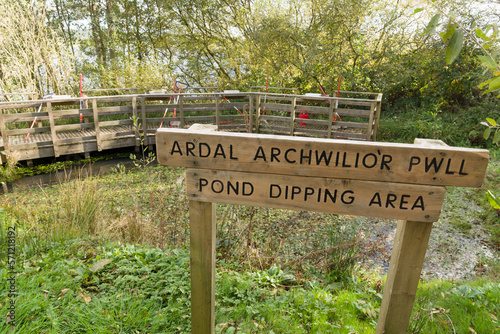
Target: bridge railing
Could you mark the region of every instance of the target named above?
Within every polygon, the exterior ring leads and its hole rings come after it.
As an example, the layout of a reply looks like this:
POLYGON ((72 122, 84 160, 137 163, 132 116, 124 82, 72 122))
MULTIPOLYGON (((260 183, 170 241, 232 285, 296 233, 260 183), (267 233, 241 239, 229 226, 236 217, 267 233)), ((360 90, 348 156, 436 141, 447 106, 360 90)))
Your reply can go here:
POLYGON ((0 125, 1 137, 0 150, 5 151, 6 155, 16 154, 16 160, 24 160, 78 153, 86 153, 124 147, 155 145, 155 132, 160 127, 176 127, 185 128, 195 123, 215 124, 220 131, 248 132, 362 140, 376 140, 382 94, 366 94, 360 98, 351 96, 361 93, 343 92, 347 97, 327 97, 316 95, 299 95, 253 92, 225 92, 219 93, 150 94, 58 99, 0 103, 0 125))

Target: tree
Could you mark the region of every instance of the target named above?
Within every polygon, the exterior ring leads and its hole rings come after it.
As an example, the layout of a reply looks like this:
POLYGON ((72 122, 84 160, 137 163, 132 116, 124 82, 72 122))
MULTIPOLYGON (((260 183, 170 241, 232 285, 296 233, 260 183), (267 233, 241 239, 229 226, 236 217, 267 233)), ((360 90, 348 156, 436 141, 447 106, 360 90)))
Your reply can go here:
POLYGON ((34 91, 41 95, 49 93, 65 94, 70 93, 73 73, 72 57, 61 37, 47 24, 46 15, 46 7, 42 4, 22 1, 8 0, 2 0, 2 15, 0 19, 0 87, 5 91, 34 91))

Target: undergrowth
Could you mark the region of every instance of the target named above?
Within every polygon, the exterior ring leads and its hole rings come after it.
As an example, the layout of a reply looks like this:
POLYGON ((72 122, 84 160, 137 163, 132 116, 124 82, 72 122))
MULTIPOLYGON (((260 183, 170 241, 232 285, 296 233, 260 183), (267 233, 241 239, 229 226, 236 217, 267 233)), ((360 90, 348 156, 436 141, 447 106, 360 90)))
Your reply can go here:
MULTIPOLYGON (((113 174, 74 180, 63 184, 17 192, 0 198, 0 242, 5 245, 7 226, 16 226, 18 287, 16 331, 46 333, 185 333, 190 331, 189 236, 188 202, 185 196, 183 169, 158 166, 128 170, 119 166, 113 174)), ((373 333, 379 312, 383 283, 378 274, 361 270, 361 236, 354 220, 335 215, 224 205, 217 205, 216 332, 221 333, 373 333)), ((485 264, 484 279, 465 282, 436 281, 424 282, 418 292, 410 332, 455 333, 490 333, 500 329, 498 319, 500 265, 497 260, 485 264)), ((461 234, 472 233, 475 220, 481 219, 490 230, 498 226, 497 212, 489 210, 482 190, 456 189, 449 194, 446 215, 461 234), (481 216, 463 219, 460 213, 465 204, 483 207, 481 216)), ((485 187, 496 187, 499 183, 498 161, 494 160, 488 170, 485 187)), ((4 320, 8 300, 6 286, 0 286, 0 315, 4 320)), ((1 265, 0 274, 4 282, 8 274, 6 267, 1 265)), ((3 246, 0 250, 1 259, 7 256, 3 246)), ((0 333, 9 333, 9 327, 3 327, 0 333)))

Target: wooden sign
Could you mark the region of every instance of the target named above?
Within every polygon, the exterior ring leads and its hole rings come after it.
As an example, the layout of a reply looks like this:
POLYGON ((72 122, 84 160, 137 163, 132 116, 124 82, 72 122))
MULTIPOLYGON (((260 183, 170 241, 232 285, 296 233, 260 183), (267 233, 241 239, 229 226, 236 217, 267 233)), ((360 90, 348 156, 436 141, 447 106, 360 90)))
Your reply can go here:
POLYGON ((439 218, 446 185, 479 187, 483 181, 490 153, 486 150, 450 147, 438 140, 416 139, 414 145, 376 142, 360 142, 332 139, 318 139, 239 133, 216 133, 214 125, 189 129, 159 129, 156 136, 158 160, 161 164, 186 167, 187 195, 190 201, 191 297, 192 334, 210 334, 214 332, 215 314, 215 241, 216 231, 215 202, 354 215, 399 219, 376 330, 377 334, 393 334, 406 333, 433 223, 439 218))
POLYGON ((428 147, 424 145, 353 141, 334 139, 320 139, 240 133, 196 132, 180 129, 159 129, 157 133, 158 160, 162 164, 166 165, 217 170, 227 170, 302 176, 310 176, 418 184, 465 186, 478 187, 482 184, 489 159, 489 152, 485 150, 443 146, 437 147, 428 147))
POLYGON ((395 183, 311 177, 287 176, 270 174, 222 171, 214 171, 190 168, 186 170, 187 196, 190 200, 255 206, 297 210, 342 214, 432 222, 438 220, 444 198, 445 190, 443 186, 407 185, 395 183))

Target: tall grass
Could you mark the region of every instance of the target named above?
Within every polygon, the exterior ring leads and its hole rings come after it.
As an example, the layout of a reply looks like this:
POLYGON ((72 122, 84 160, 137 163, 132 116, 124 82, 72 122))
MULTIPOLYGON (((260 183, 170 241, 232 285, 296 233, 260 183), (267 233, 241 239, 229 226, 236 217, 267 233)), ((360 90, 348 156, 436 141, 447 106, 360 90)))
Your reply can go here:
POLYGON ((99 230, 99 220, 102 210, 102 204, 101 193, 98 182, 91 178, 85 179, 79 178, 73 181, 65 183, 60 186, 59 201, 60 212, 57 220, 59 229, 75 234, 79 236, 86 235, 95 235, 99 230))

